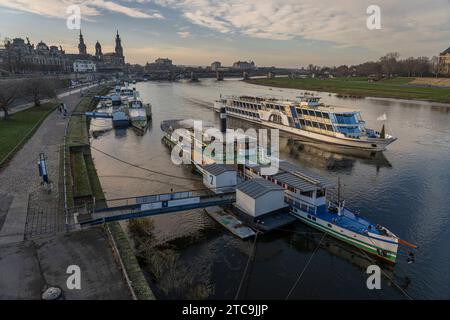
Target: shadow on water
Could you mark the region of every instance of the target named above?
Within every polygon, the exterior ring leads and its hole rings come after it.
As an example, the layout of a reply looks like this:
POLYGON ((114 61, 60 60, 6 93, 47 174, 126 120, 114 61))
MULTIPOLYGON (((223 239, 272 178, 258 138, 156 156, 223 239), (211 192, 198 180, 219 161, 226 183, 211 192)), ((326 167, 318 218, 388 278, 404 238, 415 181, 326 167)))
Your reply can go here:
POLYGON ((379 152, 364 150, 358 150, 303 140, 296 140, 289 138, 280 138, 280 153, 293 161, 301 163, 306 163, 310 166, 333 171, 337 170, 342 171, 346 169, 351 170, 355 163, 358 162, 375 167, 377 171, 381 168, 392 168, 392 165, 386 157, 383 152, 379 152))

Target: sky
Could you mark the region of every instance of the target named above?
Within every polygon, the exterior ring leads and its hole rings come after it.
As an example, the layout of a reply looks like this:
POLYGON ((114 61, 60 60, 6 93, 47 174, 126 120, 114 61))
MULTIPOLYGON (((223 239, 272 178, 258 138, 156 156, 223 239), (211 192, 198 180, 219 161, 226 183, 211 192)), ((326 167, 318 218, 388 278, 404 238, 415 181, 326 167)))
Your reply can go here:
POLYGON ((450 46, 450 0, 198 0, 0 0, 0 38, 29 37, 32 43, 43 41, 50 45, 62 45, 66 52, 77 52, 79 30, 67 29, 66 21, 69 16, 66 8, 76 4, 81 10, 81 28, 89 53, 95 53, 94 45, 97 40, 102 44, 103 52, 113 51, 116 29, 120 32, 127 62, 144 64, 160 57, 169 57, 177 65, 209 65, 214 61, 219 61, 226 66, 238 60, 254 60, 257 66, 299 67, 311 64, 326 66, 358 63, 375 60, 389 52, 399 52, 403 58, 414 56, 435 56, 450 46), (373 15, 373 11, 367 12, 368 7, 374 4, 380 8, 380 29, 368 29, 366 20, 373 15))

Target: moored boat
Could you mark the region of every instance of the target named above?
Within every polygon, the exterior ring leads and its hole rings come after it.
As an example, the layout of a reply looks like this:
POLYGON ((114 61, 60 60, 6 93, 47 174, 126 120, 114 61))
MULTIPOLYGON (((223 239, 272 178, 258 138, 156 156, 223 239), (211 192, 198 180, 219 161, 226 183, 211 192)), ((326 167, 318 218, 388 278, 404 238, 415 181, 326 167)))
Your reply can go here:
POLYGON ((330 189, 336 186, 332 180, 320 176, 313 172, 285 161, 279 161, 279 174, 268 176, 261 174, 261 166, 249 164, 240 165, 239 171, 242 178, 247 179, 262 177, 285 188, 285 200, 290 206, 292 215, 308 225, 367 252, 392 263, 396 262, 399 243, 415 247, 401 240, 393 233, 386 228, 378 224, 374 224, 367 219, 355 213, 345 206, 345 202, 339 199, 335 201, 330 198, 330 189))
POLYGON ((361 112, 346 108, 325 105, 319 102, 320 97, 306 96, 301 96, 296 100, 286 100, 248 96, 226 96, 216 101, 214 107, 217 112, 224 107, 228 116, 234 117, 286 132, 293 135, 340 146, 378 151, 385 150, 388 145, 398 139, 385 132, 384 125, 380 132, 367 128, 361 116, 361 112))

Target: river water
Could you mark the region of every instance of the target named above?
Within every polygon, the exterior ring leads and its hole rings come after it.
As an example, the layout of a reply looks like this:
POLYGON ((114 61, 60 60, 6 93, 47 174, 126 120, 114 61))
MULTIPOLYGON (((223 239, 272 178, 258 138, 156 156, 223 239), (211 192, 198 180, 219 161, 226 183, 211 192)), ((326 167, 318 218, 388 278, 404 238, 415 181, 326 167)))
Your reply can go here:
MULTIPOLYGON (((399 138, 382 153, 356 153, 307 142, 290 142, 284 136, 281 140, 281 158, 300 164, 332 178, 341 177, 342 191, 346 204, 374 222, 385 226, 401 238, 417 245, 415 263, 407 264, 408 247, 400 249, 397 264, 393 267, 377 262, 382 267, 383 273, 380 290, 368 290, 366 268, 373 263, 360 251, 327 236, 315 252, 322 237, 320 233, 298 222, 289 227, 258 238, 255 255, 239 292, 239 299, 285 299, 303 270, 303 274, 288 299, 406 299, 408 295, 415 299, 450 299, 450 293, 450 166, 450 106, 423 102, 376 99, 340 99, 327 93, 318 93, 325 103, 360 109, 368 126, 379 130, 384 122, 388 132, 399 138), (388 119, 382 123, 376 119, 385 113, 388 119)), ((108 121, 96 120, 92 122, 91 130, 103 132, 91 140, 93 146, 116 157, 149 169, 185 178, 177 179, 150 173, 117 161, 92 149, 96 167, 107 199, 203 188, 199 178, 185 167, 171 163, 169 151, 161 142, 160 122, 167 119, 195 118, 218 124, 218 116, 210 108, 213 101, 223 94, 267 95, 292 98, 302 93, 298 90, 274 88, 253 85, 236 80, 217 81, 208 78, 198 83, 180 82, 138 82, 137 87, 144 101, 151 102, 153 107, 152 125, 144 135, 131 130, 111 130, 108 121)), ((236 296, 254 242, 237 239, 199 210, 190 211, 147 218, 151 225, 147 243, 139 247, 140 262, 158 298, 185 298, 232 299, 236 296)), ((229 120, 229 127, 246 127, 246 123, 229 120)), ((128 233, 133 241, 134 233, 128 233)))

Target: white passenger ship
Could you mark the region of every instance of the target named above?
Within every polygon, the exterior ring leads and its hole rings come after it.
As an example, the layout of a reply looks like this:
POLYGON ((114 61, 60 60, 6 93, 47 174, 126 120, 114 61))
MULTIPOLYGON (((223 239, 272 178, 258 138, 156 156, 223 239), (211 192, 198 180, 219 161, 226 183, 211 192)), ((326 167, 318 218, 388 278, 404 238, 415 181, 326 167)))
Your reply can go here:
POLYGON ((226 107, 226 114, 232 117, 242 119, 280 130, 291 134, 327 143, 348 147, 379 151, 385 150, 386 146, 395 141, 395 137, 385 134, 384 128, 379 132, 365 127, 365 123, 362 119, 359 111, 339 107, 327 106, 319 102, 320 97, 302 96, 295 100, 283 100, 250 96, 227 96, 215 101, 214 108, 218 112, 222 107, 226 107))

